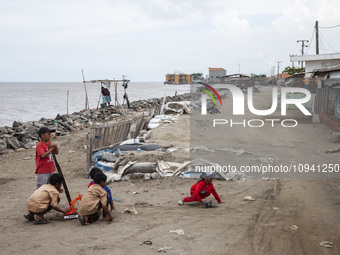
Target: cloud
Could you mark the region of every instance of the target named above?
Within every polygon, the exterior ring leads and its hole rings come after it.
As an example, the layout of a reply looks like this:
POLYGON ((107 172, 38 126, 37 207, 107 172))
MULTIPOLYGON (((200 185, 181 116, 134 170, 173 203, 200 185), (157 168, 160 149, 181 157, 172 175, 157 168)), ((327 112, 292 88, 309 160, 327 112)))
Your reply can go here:
POLYGON ((249 28, 249 22, 245 19, 241 19, 238 17, 238 13, 236 10, 230 9, 231 10, 226 10, 221 14, 215 18, 214 18, 212 22, 219 32, 222 32, 226 34, 233 35, 237 35, 245 33, 249 28))

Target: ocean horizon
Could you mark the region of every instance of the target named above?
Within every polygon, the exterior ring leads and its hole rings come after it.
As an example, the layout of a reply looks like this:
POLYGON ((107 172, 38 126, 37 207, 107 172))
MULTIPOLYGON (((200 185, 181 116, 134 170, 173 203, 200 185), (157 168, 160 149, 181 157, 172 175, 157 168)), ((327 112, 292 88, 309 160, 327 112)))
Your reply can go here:
MULTIPOLYGON (((0 82, 1 99, 0 126, 12 126, 14 121, 36 121, 42 118, 54 118, 59 114, 67 114, 67 91, 69 91, 68 102, 68 110, 69 114, 85 109, 85 102, 86 94, 83 82, 0 82)), ((173 96, 176 94, 182 94, 190 92, 190 85, 164 85, 163 82, 130 82, 126 91, 130 102, 136 101, 142 99, 157 98, 165 96, 173 96)), ((100 99, 101 93, 101 87, 100 83, 86 83, 86 87, 90 109, 96 108, 101 103, 100 99)), ((123 103, 124 88, 119 82, 117 88, 118 102, 123 103)), ((110 90, 112 100, 114 100, 114 88, 112 83, 110 90)))

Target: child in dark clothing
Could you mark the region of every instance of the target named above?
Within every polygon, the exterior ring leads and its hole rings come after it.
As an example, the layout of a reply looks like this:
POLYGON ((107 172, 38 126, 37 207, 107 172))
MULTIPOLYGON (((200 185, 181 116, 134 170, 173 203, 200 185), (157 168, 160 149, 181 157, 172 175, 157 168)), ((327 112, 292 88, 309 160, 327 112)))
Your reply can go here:
POLYGON ((212 174, 208 175, 204 172, 201 176, 201 180, 197 182, 192 186, 190 190, 191 196, 189 197, 185 197, 184 199, 180 199, 178 203, 179 205, 183 205, 185 201, 186 202, 190 202, 197 201, 201 203, 203 205, 205 205, 203 201, 201 200, 207 197, 211 194, 213 194, 218 203, 221 203, 221 200, 214 187, 212 182, 214 177, 216 176, 216 174, 212 174))
MULTIPOLYGON (((107 193, 108 199, 107 197, 108 202, 107 204, 108 208, 110 204, 110 211, 113 211, 114 209, 113 201, 111 191, 109 187, 105 185, 104 189, 107 193)), ((88 187, 88 188, 94 184, 95 184, 94 180, 94 176, 98 173, 103 173, 101 172, 103 171, 96 167, 92 168, 89 174, 92 180, 89 184, 88 187)))

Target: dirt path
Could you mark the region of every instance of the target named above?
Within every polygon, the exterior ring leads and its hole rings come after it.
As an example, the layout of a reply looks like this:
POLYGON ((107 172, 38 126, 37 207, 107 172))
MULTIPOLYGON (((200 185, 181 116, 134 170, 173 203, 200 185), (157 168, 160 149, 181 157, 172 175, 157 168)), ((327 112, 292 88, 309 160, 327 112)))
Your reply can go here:
MULTIPOLYGON (((36 180, 34 174, 35 164, 34 160, 35 150, 31 149, 21 153, 13 153, 0 156, 0 195, 2 203, 0 221, 1 237, 0 241, 2 254, 125 254, 158 254, 157 249, 164 247, 172 247, 165 253, 170 254, 314 254, 340 254, 340 230, 339 202, 340 184, 339 179, 319 178, 312 174, 304 178, 294 178, 288 175, 278 179, 251 178, 236 182, 215 181, 214 184, 224 203, 213 209, 203 209, 197 204, 177 206, 178 199, 189 194, 190 187, 195 181, 190 179, 170 178, 146 181, 135 180, 108 184, 114 194, 122 202, 116 202, 116 220, 110 224, 99 221, 92 225, 84 227, 76 220, 64 221, 59 213, 51 212, 45 217, 52 221, 49 225, 34 225, 23 218, 26 211, 26 200, 34 190, 36 180), (334 248, 325 248, 319 245, 320 241, 330 241, 335 243, 334 248), (138 211, 137 215, 121 213, 124 208, 134 208, 138 211), (243 201, 245 195, 253 196, 256 201, 243 201), (169 231, 183 229, 184 236, 169 231), (152 241, 152 245, 140 245, 145 241, 152 241), (298 226, 297 230, 290 229, 292 225, 298 226)), ((216 151, 212 159, 237 166, 246 165, 260 165, 263 158, 272 158, 275 163, 324 162, 339 163, 339 154, 326 154, 325 150, 336 146, 329 141, 330 129, 320 124, 311 124, 296 112, 290 111, 291 116, 297 117, 302 123, 292 132, 281 128, 273 129, 267 128, 264 133, 245 128, 244 130, 228 129, 215 134, 225 139, 222 148, 240 149, 253 154, 245 153, 239 156, 233 151, 216 151)), ((85 156, 85 131, 78 131, 67 137, 60 137, 56 139, 60 149, 59 162, 64 172, 72 197, 85 192, 89 181, 86 177, 85 156)), ((169 125, 155 130, 150 139, 159 144, 173 144, 181 149, 166 156, 170 159, 184 159, 190 156, 184 149, 190 147, 189 133, 190 117, 183 115, 175 125, 169 125)), ((270 94, 266 89, 256 96, 257 103, 262 107, 267 107, 267 99, 270 94)), ((149 153, 148 158, 158 158, 165 154, 149 153)), ((62 195, 61 207, 67 207, 66 196, 62 195)), ((200 123, 198 127, 209 130, 209 123, 200 123)), ((209 147, 218 148, 219 143, 210 143, 209 147)), ((231 103, 227 97, 223 102, 226 107, 231 103)), ((195 138, 196 134, 191 128, 191 135, 195 138)), ((246 118, 251 117, 248 112, 246 118)))

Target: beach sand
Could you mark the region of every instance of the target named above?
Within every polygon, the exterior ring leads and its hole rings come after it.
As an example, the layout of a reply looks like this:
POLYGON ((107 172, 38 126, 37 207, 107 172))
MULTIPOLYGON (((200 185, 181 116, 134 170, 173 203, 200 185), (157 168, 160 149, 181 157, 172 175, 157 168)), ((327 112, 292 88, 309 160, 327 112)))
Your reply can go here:
MULTIPOLYGON (((63 220, 61 213, 53 211, 45 215, 52 223, 45 225, 34 225, 22 216, 27 213, 26 200, 34 191, 36 183, 35 170, 35 148, 18 153, 14 152, 0 156, 1 238, 1 254, 157 254, 158 249, 168 247, 167 254, 334 254, 340 254, 340 224, 339 207, 340 179, 317 178, 312 175, 307 178, 285 178, 275 179, 247 178, 242 181, 228 181, 214 180, 214 185, 224 203, 218 205, 213 196, 209 197, 217 207, 207 209, 196 203, 180 206, 176 204, 179 199, 189 195, 190 188, 197 180, 174 177, 143 181, 139 180, 122 181, 108 184, 113 194, 122 202, 115 202, 116 212, 116 219, 111 223, 99 221, 87 226, 82 226, 78 220, 63 220), (333 248, 325 248, 320 245, 321 240, 335 243, 333 248), (121 213, 125 209, 134 207, 139 214, 121 213), (244 201, 243 196, 252 196, 255 201, 244 201), (169 230, 184 230, 184 235, 179 235, 169 230), (140 245, 145 241, 151 241, 152 245, 140 245), (292 225, 298 226, 297 230, 290 229, 292 225)), ((241 135, 237 130, 229 129, 226 147, 259 153, 238 155, 233 152, 216 153, 216 158, 224 157, 224 160, 238 166, 253 164, 258 155, 271 155, 278 163, 293 162, 339 162, 339 153, 326 154, 325 150, 337 146, 329 141, 330 129, 324 125, 302 121, 292 133, 281 129, 277 132, 282 136, 271 134, 274 129, 268 127, 265 131, 254 134, 252 130, 246 128, 241 135)), ((90 180, 86 178, 85 145, 86 130, 72 132, 70 136, 58 137, 52 140, 58 144, 60 153, 57 158, 66 179, 72 198, 85 193, 90 180)), ((163 158, 170 161, 183 162, 189 159, 190 155, 185 149, 190 147, 190 115, 181 115, 177 123, 157 128, 152 133, 150 140, 157 144, 180 146, 180 150, 170 153, 159 152, 135 153, 132 158, 156 160, 163 158)), ((266 109, 268 105, 267 100, 271 93, 264 89, 256 97, 257 103, 266 109)), ((67 202, 65 194, 61 194, 60 207, 67 208, 67 202)), ((225 107, 230 106, 231 100, 227 97, 223 101, 225 107)), ((287 112, 295 117, 296 110, 287 112)), ((210 128, 203 123, 200 128, 210 128)), ((211 143, 212 148, 218 144, 211 143)))

